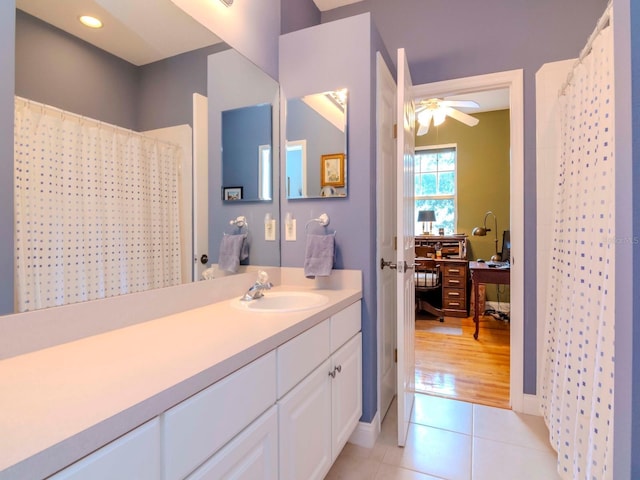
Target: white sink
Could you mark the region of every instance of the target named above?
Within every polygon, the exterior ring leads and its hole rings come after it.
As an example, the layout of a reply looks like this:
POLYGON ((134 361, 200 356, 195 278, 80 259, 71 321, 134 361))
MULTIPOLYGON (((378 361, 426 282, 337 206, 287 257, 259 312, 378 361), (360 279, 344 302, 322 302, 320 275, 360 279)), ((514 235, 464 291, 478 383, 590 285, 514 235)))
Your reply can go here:
POLYGON ((243 301, 239 299, 232 300, 231 305, 237 308, 250 311, 270 313, 279 313, 300 311, 320 307, 328 303, 328 297, 316 293, 300 291, 288 291, 272 292, 266 291, 263 297, 249 301, 243 301))

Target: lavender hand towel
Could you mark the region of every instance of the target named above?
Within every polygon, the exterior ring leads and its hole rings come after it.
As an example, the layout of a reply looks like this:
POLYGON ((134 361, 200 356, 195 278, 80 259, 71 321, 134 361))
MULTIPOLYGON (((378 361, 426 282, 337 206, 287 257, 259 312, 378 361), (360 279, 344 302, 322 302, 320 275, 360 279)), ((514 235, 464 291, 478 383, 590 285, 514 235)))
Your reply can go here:
POLYGON ((220 246, 218 262, 218 266, 221 270, 233 273, 237 273, 240 262, 240 256, 246 235, 232 235, 224 234, 220 246))
POLYGON ((317 235, 307 234, 304 268, 304 273, 307 278, 314 278, 317 276, 329 276, 333 267, 335 238, 334 234, 324 235, 317 235))

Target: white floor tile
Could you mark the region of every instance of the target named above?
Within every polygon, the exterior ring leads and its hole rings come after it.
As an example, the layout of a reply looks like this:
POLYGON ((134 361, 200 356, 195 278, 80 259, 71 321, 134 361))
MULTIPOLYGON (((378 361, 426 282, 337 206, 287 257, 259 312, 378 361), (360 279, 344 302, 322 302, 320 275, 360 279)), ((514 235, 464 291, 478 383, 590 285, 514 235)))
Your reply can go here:
POLYGON ((442 478, 453 480, 469 480, 471 473, 471 437, 463 434, 416 424, 410 424, 409 433, 405 447, 389 447, 384 457, 383 463, 401 467, 442 478))
POLYGON ((472 432, 472 415, 473 413, 472 404, 451 399, 420 394, 416 394, 414 409, 412 414, 411 421, 418 424, 434 427, 470 435, 472 432))
POLYGON ((472 476, 473 480, 550 480, 561 479, 556 470, 557 459, 553 453, 506 443, 480 438, 473 438, 473 449, 472 476))
POLYGON ((411 470, 390 465, 382 464, 373 480, 439 480, 441 479, 411 470))
POLYGON ((473 436, 536 449, 548 452, 553 452, 548 439, 548 431, 542 417, 517 413, 510 410, 496 408, 479 405, 473 405, 473 436))

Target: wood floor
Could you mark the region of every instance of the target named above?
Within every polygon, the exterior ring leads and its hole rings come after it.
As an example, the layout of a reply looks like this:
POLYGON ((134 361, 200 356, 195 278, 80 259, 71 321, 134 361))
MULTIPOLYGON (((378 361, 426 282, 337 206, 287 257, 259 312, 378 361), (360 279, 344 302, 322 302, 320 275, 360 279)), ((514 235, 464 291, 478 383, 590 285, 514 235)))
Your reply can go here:
POLYGON ((509 323, 497 320, 489 316, 481 317, 479 339, 475 341, 473 337, 474 326, 472 317, 466 318, 445 317, 443 324, 427 314, 416 312, 416 330, 415 347, 416 369, 415 387, 418 392, 502 408, 509 408, 510 368, 509 323))

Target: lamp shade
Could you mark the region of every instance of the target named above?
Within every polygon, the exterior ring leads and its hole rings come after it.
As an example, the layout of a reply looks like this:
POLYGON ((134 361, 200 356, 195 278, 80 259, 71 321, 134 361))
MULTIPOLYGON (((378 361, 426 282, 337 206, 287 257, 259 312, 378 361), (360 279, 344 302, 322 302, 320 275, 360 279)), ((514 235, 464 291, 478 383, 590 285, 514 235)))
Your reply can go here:
POLYGON ((435 211, 431 210, 422 210, 424 211, 419 211, 417 221, 422 222, 432 222, 436 221, 435 215, 435 211))
POLYGON ((472 236, 486 236, 487 234, 487 229, 483 227, 474 227, 472 231, 472 236))

